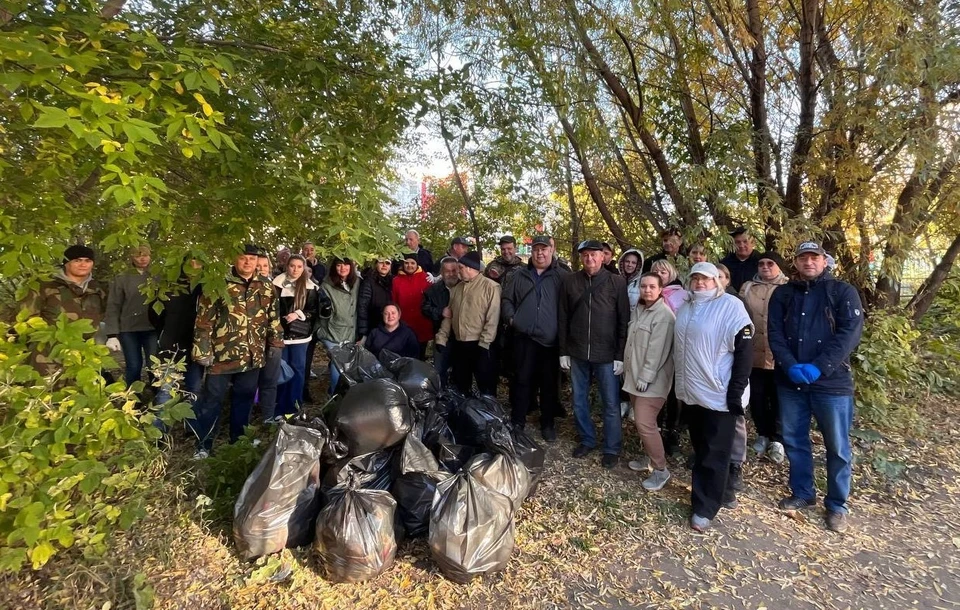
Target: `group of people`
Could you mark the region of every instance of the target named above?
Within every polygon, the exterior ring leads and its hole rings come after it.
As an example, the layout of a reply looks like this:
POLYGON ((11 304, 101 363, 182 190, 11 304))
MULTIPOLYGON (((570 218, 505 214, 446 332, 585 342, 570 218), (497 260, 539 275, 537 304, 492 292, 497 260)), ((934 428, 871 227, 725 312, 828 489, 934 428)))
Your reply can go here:
MULTIPOLYGON (((791 494, 779 503, 782 509, 799 510, 816 503, 809 420, 815 417, 827 448, 826 523, 836 532, 845 529, 851 470, 849 434, 853 410, 853 384, 849 358, 862 333, 863 313, 856 289, 832 276, 827 253, 813 241, 799 245, 790 264, 777 252, 758 253, 746 229, 732 232, 736 250, 714 265, 701 245, 684 249, 681 232, 671 229, 661 234, 662 252, 647 258, 637 249, 627 248, 615 262, 612 245, 590 239, 578 244, 579 271, 558 257, 551 236, 533 236, 528 262, 517 256, 517 239, 505 234, 499 241, 500 254, 486 266, 467 238, 456 237, 436 264, 415 230, 406 232, 402 260, 385 253, 362 272, 350 258, 333 257, 327 266, 316 259, 313 244, 305 243, 298 254, 280 250, 275 268, 265 250, 249 245, 238 253, 227 276, 225 295, 207 295, 190 281, 192 260, 184 260, 179 288, 163 298, 159 315, 139 290, 149 275, 150 249, 144 245, 130 252, 131 271, 115 278, 108 293, 92 275, 94 252, 83 245, 67 248, 61 272, 29 296, 26 307, 51 322, 61 313, 105 323, 108 347, 124 352, 127 384, 141 379, 143 363, 152 355, 185 360, 184 390, 194 397, 196 458, 211 453, 224 397, 231 386, 230 441, 236 441, 249 421, 256 396, 265 422, 294 412, 309 398, 307 384, 317 343, 327 350, 350 341, 378 354, 383 350, 425 360, 432 342, 432 360, 442 381, 465 393, 495 395, 500 375, 508 378, 512 424, 521 428, 538 409, 541 436, 548 444, 557 441, 557 425, 565 413, 560 400, 561 370, 569 374, 575 427, 579 440, 572 457, 583 458, 600 448, 602 467, 615 468, 622 450, 622 417, 631 414, 648 460, 630 460, 630 469, 651 472, 640 484, 649 491, 661 490, 671 478, 666 462, 686 430, 693 446, 691 527, 707 530, 721 508, 735 508, 748 446, 745 413, 749 408, 758 434, 753 449, 775 462, 789 461, 791 494), (602 406, 602 444, 590 413, 590 388, 595 381, 602 406)), ((337 391, 338 372, 331 363, 329 393, 337 391)))

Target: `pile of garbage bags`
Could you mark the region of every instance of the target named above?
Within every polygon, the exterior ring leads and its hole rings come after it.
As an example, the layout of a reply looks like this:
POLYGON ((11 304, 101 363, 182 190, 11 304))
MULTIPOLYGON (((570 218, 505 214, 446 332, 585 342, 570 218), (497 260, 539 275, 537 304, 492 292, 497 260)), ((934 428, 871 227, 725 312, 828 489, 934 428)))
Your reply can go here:
POLYGON ((328 580, 336 582, 358 582, 374 578, 393 566, 399 542, 406 538, 426 537, 434 560, 446 577, 463 584, 480 575, 505 569, 514 549, 514 518, 523 501, 533 494, 543 475, 545 452, 525 431, 511 428, 506 410, 491 397, 468 397, 442 389, 436 372, 429 364, 384 350, 379 360, 359 345, 345 345, 331 350, 331 358, 341 373, 340 398, 321 418, 301 413, 279 425, 278 435, 246 482, 234 508, 234 535, 239 553, 245 560, 312 543, 328 580))

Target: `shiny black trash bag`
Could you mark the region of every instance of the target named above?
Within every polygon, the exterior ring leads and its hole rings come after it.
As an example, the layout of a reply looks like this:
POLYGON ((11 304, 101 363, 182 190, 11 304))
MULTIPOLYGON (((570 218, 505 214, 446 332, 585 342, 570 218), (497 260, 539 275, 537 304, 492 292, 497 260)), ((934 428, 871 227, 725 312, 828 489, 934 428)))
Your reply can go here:
POLYGON ((381 450, 399 444, 412 429, 413 417, 406 394, 400 385, 393 380, 383 379, 376 379, 353 386, 336 406, 331 418, 331 427, 334 431, 336 438, 346 445, 349 456, 357 456, 381 450))

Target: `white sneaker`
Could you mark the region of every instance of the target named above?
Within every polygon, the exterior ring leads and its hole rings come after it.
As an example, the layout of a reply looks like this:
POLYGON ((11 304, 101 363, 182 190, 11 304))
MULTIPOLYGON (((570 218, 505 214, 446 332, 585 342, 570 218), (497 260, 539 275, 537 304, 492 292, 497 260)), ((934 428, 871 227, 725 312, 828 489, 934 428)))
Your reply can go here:
POLYGON ((766 453, 767 458, 777 464, 781 464, 785 459, 785 450, 781 442, 771 442, 766 453))
POLYGON ((755 442, 752 447, 758 456, 761 456, 767 451, 769 440, 766 436, 758 436, 755 442))
POLYGON ((649 491, 660 491, 670 479, 671 475, 668 469, 664 468, 663 470, 654 470, 650 477, 643 481, 642 486, 649 491))
POLYGON ((638 472, 645 472, 649 470, 649 464, 647 458, 642 460, 633 460, 628 463, 628 468, 633 471, 638 472))
POLYGON ((263 442, 260 440, 262 439, 256 438, 251 441, 251 445, 255 447, 259 446, 263 442))
POLYGON ((634 409, 630 408, 628 412, 628 416, 627 414, 628 419, 631 423, 635 423, 635 413, 634 409))
POLYGON ((209 452, 204 449, 201 449, 196 451, 192 458, 195 461, 200 461, 209 458, 209 452))

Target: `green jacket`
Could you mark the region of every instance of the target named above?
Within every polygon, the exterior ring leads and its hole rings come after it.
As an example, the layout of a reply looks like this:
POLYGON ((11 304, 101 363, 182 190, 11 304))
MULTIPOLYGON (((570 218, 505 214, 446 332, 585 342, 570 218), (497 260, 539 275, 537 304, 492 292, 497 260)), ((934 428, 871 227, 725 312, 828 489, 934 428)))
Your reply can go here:
POLYGON ((345 285, 335 286, 328 277, 323 280, 321 288, 329 296, 332 307, 332 314, 328 317, 321 318, 317 335, 320 339, 336 343, 356 341, 356 334, 357 306, 360 281, 355 282, 352 289, 347 289, 345 285))
POLYGON ((136 270, 116 276, 112 283, 110 289, 105 320, 105 331, 108 336, 115 336, 122 332, 155 331, 148 314, 149 306, 144 296, 140 291, 141 286, 146 283, 148 277, 146 273, 141 274, 136 270))
POLYGON ((228 303, 218 298, 215 302, 206 293, 199 298, 194 336, 193 359, 198 362, 213 361, 207 370, 211 374, 222 374, 242 372, 264 367, 265 361, 265 352, 268 347, 283 347, 283 334, 277 312, 275 293, 269 279, 260 275, 254 275, 248 282, 231 273, 227 278, 228 303))

